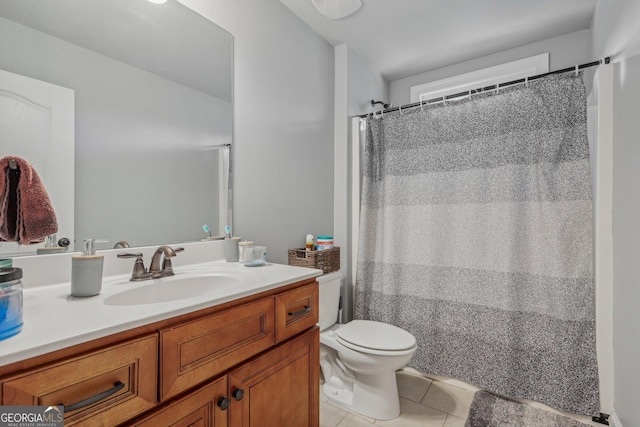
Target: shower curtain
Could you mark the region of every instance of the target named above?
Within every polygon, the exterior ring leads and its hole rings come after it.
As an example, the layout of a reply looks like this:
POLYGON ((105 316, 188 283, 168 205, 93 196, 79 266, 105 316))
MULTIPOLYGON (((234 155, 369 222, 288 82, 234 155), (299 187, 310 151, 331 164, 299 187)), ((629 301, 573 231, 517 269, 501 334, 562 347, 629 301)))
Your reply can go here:
POLYGON ((408 330, 417 338, 419 348, 409 364, 420 371, 457 378, 506 396, 535 400, 564 411, 592 416, 599 412, 598 377, 595 341, 595 293, 593 276, 591 179, 586 114, 586 92, 580 72, 547 77, 459 101, 368 118, 364 154, 360 228, 354 317, 390 323, 408 330))

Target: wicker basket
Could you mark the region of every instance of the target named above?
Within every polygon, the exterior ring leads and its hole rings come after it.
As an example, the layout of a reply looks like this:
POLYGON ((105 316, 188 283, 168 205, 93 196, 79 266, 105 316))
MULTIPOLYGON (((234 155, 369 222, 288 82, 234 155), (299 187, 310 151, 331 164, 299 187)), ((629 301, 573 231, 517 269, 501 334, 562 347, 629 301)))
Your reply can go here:
POLYGON ((339 270, 340 268, 340 247, 333 247, 335 248, 320 250, 308 251, 304 248, 299 248, 289 249, 288 254, 288 261, 289 265, 312 268, 321 269, 324 274, 339 270))

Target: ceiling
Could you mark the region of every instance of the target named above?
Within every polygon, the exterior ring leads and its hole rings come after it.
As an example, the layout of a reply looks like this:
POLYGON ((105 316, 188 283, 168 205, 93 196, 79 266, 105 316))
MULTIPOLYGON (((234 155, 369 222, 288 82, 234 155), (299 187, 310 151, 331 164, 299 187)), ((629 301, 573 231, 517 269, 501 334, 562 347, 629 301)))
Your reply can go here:
POLYGON ((279 0, 309 26, 334 46, 345 43, 365 59, 389 81, 395 80, 508 49, 581 30, 589 29, 597 0, 362 0, 363 7, 353 14, 340 20, 330 20, 322 16, 309 0, 279 0))

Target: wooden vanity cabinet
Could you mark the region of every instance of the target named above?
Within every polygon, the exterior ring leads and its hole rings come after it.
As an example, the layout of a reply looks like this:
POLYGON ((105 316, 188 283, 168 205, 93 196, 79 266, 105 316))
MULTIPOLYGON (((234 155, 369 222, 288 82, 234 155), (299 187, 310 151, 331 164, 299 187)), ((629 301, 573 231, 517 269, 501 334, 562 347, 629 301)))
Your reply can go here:
POLYGON ((229 409, 230 425, 234 427, 267 426, 305 427, 318 425, 319 413, 319 353, 318 349, 319 329, 315 328, 285 343, 232 371, 229 376, 229 394, 231 401, 229 409))
POLYGON ((161 368, 160 385, 160 400, 163 401, 184 391, 273 346, 275 342, 274 307, 274 297, 267 297, 188 322, 160 331, 160 364, 161 368))
POLYGON ((0 405, 69 405, 82 402, 81 407, 65 413, 65 426, 189 426, 216 427, 283 426, 317 427, 319 423, 319 331, 316 325, 318 318, 318 285, 314 278, 300 282, 96 340, 0 368, 0 405))
POLYGON ((228 406, 230 402, 227 396, 227 375, 203 386, 170 404, 131 424, 132 427, 158 427, 162 426, 183 427, 228 427, 228 406))
POLYGON ((36 406, 48 406, 65 405, 65 426, 82 425, 92 425, 115 426, 157 405, 157 356, 158 338, 155 334, 50 364, 37 369, 28 371, 2 381, 2 405, 36 406))

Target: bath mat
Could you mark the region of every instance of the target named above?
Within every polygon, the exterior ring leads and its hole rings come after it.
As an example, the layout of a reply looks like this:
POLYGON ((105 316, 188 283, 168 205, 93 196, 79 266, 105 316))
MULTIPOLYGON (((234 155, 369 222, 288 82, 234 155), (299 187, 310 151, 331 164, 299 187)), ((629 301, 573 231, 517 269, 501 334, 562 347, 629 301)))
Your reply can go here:
POLYGON ((495 395, 486 391, 478 391, 474 396, 466 422, 464 427, 584 427, 588 425, 557 414, 522 403, 495 395))

